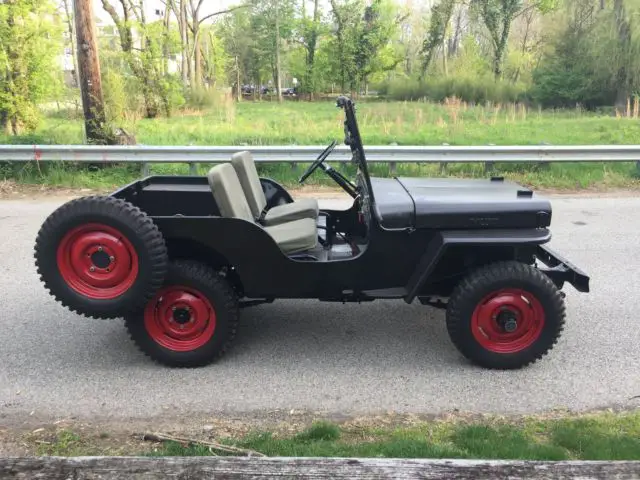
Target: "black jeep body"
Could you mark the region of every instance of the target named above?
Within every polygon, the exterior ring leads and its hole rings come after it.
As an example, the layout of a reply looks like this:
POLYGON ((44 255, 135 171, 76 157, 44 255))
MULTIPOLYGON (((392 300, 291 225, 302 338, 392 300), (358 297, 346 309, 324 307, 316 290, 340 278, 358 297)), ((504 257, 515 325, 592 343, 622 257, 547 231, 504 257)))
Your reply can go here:
MULTIPOLYGON (((115 213, 103 212, 102 222, 131 232, 132 255, 140 262, 129 293, 103 298, 92 290, 70 290, 60 264, 45 261, 44 251, 60 253, 59 244, 41 239, 46 232, 59 231, 58 239, 73 225, 91 222, 91 208, 69 207, 66 219, 43 226, 35 251, 44 281, 62 302, 78 312, 97 317, 124 316, 136 343, 149 355, 165 364, 189 366, 207 364, 225 348, 232 334, 223 332, 193 349, 173 348, 149 331, 150 301, 162 302, 157 292, 174 282, 168 278, 186 278, 197 269, 202 292, 208 288, 211 312, 224 310, 211 299, 223 288, 234 309, 277 299, 306 298, 346 303, 398 298, 408 303, 415 301, 447 309, 447 325, 453 342, 467 358, 488 368, 517 368, 537 360, 555 344, 565 322, 564 297, 560 291, 567 282, 581 292, 589 292, 589 277, 548 247, 552 210, 549 200, 518 184, 501 178, 473 179, 429 178, 370 178, 352 100, 340 96, 338 104, 345 112, 345 143, 349 145, 357 171, 354 183, 324 162, 336 145, 330 145, 302 176, 301 182, 319 168, 336 181, 353 201, 347 209, 320 209, 313 218, 318 242, 302 250, 286 251, 262 222, 272 209, 296 203, 287 190, 272 179, 259 178, 266 205, 256 221, 227 213, 214 181, 222 179, 222 166, 207 177, 179 176, 151 176, 122 187, 103 200, 132 208, 149 223, 155 237, 135 243, 144 229, 134 222, 128 229, 111 221, 115 213), (224 288, 211 280, 204 271, 215 273, 216 282, 224 281, 224 288), (145 255, 153 247, 157 253, 145 255), (146 283, 138 279, 146 274, 146 283)), ((234 324, 237 313, 232 313, 228 325, 234 324)), ((175 325, 176 316, 164 320, 175 325)), ((188 319, 188 307, 181 315, 188 319)))

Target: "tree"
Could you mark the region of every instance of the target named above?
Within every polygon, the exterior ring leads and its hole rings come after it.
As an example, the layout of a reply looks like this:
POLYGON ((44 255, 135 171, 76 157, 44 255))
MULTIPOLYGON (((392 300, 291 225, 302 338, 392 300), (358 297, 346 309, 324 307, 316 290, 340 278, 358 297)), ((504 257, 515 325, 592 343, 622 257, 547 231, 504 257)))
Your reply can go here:
POLYGON ((161 80, 162 39, 150 35, 145 15, 144 0, 119 0, 122 16, 118 12, 110 0, 101 0, 103 8, 110 16, 117 28, 119 35, 121 47, 126 57, 129 66, 136 79, 140 82, 147 118, 156 118, 162 108, 168 117, 171 113, 171 107, 166 83, 161 80))
POLYGON ((334 58, 334 68, 338 71, 339 81, 342 91, 346 91, 347 83, 349 83, 349 88, 353 91, 357 74, 353 60, 355 55, 357 32, 360 26, 363 10, 363 5, 361 0, 330 0, 335 26, 335 36, 330 43, 335 45, 337 54, 334 58))
POLYGON ((302 84, 302 91, 311 94, 315 93, 317 88, 317 84, 315 72, 316 54, 319 38, 322 32, 321 13, 320 4, 319 0, 313 0, 312 18, 308 18, 306 14, 306 0, 302 0, 302 19, 300 23, 300 39, 299 41, 305 50, 305 69, 302 84))
POLYGON ((493 53, 492 64, 493 73, 496 79, 501 79, 503 72, 503 64, 511 27, 513 21, 520 15, 532 9, 537 9, 544 13, 551 11, 556 5, 556 0, 471 0, 471 4, 482 20, 489 34, 493 53))
POLYGON ((281 88, 282 84, 281 60, 283 43, 290 41, 294 30, 294 0, 268 0, 260 1, 254 0, 253 7, 251 13, 251 27, 254 39, 252 49, 266 60, 270 67, 273 80, 279 100, 282 100, 281 88))
POLYGON ((60 81, 55 76, 61 70, 55 66, 55 59, 62 46, 62 29, 54 21, 55 4, 45 0, 6 0, 0 4, 0 129, 8 130, 16 136, 23 130, 33 130, 37 127, 40 117, 37 107, 38 102, 46 98, 51 89, 60 81))
POLYGON ((405 19, 407 15, 400 15, 399 11, 393 3, 381 0, 372 0, 369 5, 365 5, 361 0, 346 0, 339 3, 337 0, 331 0, 332 11, 335 22, 335 36, 331 42, 338 54, 336 58, 337 62, 336 68, 342 89, 346 89, 347 81, 352 92, 363 87, 366 91, 370 76, 379 73, 394 69, 404 59, 392 45, 391 41, 399 31, 398 25, 405 19))
POLYGON ((230 84, 235 86, 236 97, 238 101, 241 99, 241 87, 243 78, 247 77, 251 63, 251 47, 253 40, 249 33, 250 19, 248 10, 237 10, 230 14, 225 16, 220 25, 220 35, 222 39, 224 49, 232 60, 227 71, 232 72, 232 77, 228 79, 230 84))
MULTIPOLYGON (((456 0, 442 0, 431 8, 431 15, 428 33, 423 43, 421 52, 423 56, 420 75, 420 79, 424 78, 437 49, 444 46, 446 34, 453 12, 456 0)), ((443 51, 443 56, 446 54, 443 51)))

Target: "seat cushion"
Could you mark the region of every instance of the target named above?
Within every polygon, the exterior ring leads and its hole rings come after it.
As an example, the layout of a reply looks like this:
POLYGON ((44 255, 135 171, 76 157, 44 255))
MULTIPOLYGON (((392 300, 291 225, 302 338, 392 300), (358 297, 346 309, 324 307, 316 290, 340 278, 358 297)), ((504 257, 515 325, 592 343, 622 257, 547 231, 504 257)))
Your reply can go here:
POLYGON ((269 209, 264 217, 263 224, 268 226, 305 218, 318 219, 319 207, 317 200, 309 198, 305 198, 289 203, 275 206, 269 209))
POLYGON ((231 163, 236 171, 254 218, 259 218, 267 203, 253 158, 250 152, 246 151, 241 151, 233 155, 231 159, 231 163))
POLYGON ((317 243, 317 229, 315 220, 307 218, 297 220, 264 228, 265 231, 273 238, 284 253, 289 254, 300 252, 314 248, 317 243))

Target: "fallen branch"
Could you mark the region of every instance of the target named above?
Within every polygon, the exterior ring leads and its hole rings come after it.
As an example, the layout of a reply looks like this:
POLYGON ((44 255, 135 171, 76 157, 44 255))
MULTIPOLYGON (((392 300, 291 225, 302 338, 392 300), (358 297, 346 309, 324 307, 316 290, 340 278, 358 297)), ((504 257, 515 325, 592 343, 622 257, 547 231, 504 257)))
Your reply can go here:
POLYGON ((221 444, 216 442, 180 437, 170 435, 161 433, 146 433, 141 437, 145 441, 152 441, 157 442, 172 441, 186 445, 197 445, 207 447, 213 454, 213 450, 221 451, 227 453, 245 455, 251 457, 251 456, 266 457, 265 454, 252 450, 221 444))

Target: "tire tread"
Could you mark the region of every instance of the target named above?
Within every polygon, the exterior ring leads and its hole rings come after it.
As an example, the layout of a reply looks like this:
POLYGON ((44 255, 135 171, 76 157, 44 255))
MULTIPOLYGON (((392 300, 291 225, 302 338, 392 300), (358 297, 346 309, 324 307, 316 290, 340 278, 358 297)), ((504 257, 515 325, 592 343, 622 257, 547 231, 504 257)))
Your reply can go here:
POLYGON ((124 315, 127 311, 141 309, 162 285, 167 270, 168 252, 165 241, 161 232, 151 218, 138 207, 129 202, 115 197, 94 195, 71 200, 54 211, 43 223, 37 235, 34 250, 35 265, 37 273, 46 290, 63 306, 71 311, 89 318, 101 319, 118 317, 124 315), (143 244, 152 265, 150 281, 143 294, 139 296, 133 304, 112 313, 103 313, 97 310, 89 312, 75 305, 55 287, 44 264, 43 255, 52 248, 49 239, 55 236, 60 226, 74 217, 83 215, 90 217, 98 215, 114 218, 125 218, 143 244))

